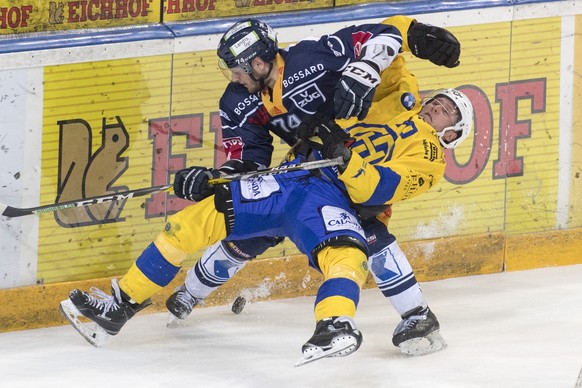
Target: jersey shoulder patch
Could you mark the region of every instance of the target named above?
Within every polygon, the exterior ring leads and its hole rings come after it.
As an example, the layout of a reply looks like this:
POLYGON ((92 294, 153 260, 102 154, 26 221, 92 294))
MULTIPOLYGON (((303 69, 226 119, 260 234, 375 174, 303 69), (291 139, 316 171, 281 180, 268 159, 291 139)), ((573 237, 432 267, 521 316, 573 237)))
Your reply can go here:
POLYGON ((409 111, 415 106, 416 102, 416 98, 414 94, 409 92, 406 92, 401 95, 401 103, 404 108, 409 111))

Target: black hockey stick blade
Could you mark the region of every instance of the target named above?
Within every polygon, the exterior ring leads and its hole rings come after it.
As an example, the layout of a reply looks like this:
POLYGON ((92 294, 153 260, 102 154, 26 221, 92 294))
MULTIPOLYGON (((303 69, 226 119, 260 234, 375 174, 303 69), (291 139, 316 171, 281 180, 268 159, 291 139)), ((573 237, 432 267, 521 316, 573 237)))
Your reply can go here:
POLYGON ((42 213, 52 212, 64 209, 87 206, 90 205, 105 203, 137 197, 143 196, 172 188, 172 185, 164 185, 144 188, 111 194, 98 196, 82 199, 28 208, 19 208, 13 207, 0 203, 0 215, 8 217, 18 217, 42 213))

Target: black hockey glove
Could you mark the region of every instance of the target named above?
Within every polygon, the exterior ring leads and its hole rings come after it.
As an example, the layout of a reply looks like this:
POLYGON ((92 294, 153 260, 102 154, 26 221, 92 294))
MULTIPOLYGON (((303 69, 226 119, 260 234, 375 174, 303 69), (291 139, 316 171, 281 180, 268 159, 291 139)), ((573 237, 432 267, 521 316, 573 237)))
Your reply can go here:
POLYGON ((456 67, 460 64, 459 60, 461 47, 459 42, 452 33, 442 28, 416 22, 409 28, 408 35, 408 43, 411 50, 414 55, 422 59, 427 59, 436 65, 443 66, 450 68, 456 67))
POLYGON ((311 138, 315 136, 315 130, 318 125, 327 122, 331 119, 330 115, 320 113, 316 113, 316 114, 302 121, 302 122, 296 129, 298 138, 305 142, 309 143, 311 138))
POLYGON ((377 68, 371 62, 363 61, 352 62, 345 70, 335 90, 334 100, 335 106, 335 119, 345 119, 356 116, 360 120, 365 118, 371 105, 375 90, 380 81, 380 77, 377 68))
POLYGON ((205 167, 193 167, 189 168, 183 169, 176 173, 173 185, 174 192, 177 197, 193 201, 199 201, 213 194, 215 189, 214 185, 208 183, 209 179, 220 177, 220 172, 215 169, 209 169, 205 167))
POLYGON ((324 157, 329 159, 333 159, 341 156, 346 163, 351 159, 351 152, 348 148, 355 141, 340 126, 336 124, 334 120, 331 120, 326 123, 322 123, 316 126, 314 133, 314 135, 321 139, 322 143, 319 148, 313 147, 314 148, 319 149, 324 157))

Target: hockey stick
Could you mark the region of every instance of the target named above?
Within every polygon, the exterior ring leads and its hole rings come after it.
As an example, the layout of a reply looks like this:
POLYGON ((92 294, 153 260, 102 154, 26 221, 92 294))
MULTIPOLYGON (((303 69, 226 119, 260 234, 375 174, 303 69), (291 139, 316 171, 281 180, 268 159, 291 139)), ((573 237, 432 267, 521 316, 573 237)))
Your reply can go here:
MULTIPOLYGON (((173 187, 173 185, 163 185, 126 191, 113 194, 97 196, 88 198, 28 208, 17 208, 0 203, 0 215, 8 217, 18 217, 36 214, 58 211, 64 209, 87 206, 143 196, 162 191, 166 191, 173 187)), ((277 174, 302 170, 308 170, 320 168, 340 165, 344 164, 343 159, 340 157, 333 159, 327 159, 276 167, 247 173, 231 174, 208 180, 212 184, 220 184, 238 180, 247 179, 263 175, 277 174)))
POLYGON ((582 388, 582 368, 579 373, 578 378, 575 384, 574 388, 582 388))
POLYGON ((297 171, 304 170, 309 170, 327 167, 343 165, 345 163, 342 156, 332 159, 325 159, 306 162, 296 164, 279 166, 267 169, 250 172, 225 175, 218 178, 210 179, 208 183, 215 184, 220 184, 257 177, 263 175, 271 175, 297 171))
POLYGON ((173 185, 165 185, 163 186, 156 186, 148 188, 144 188, 111 194, 64 202, 28 208, 16 208, 0 203, 0 211, 2 211, 1 215, 8 217, 18 217, 35 214, 52 212, 64 209, 72 208, 104 203, 147 195, 153 193, 170 189, 173 185))

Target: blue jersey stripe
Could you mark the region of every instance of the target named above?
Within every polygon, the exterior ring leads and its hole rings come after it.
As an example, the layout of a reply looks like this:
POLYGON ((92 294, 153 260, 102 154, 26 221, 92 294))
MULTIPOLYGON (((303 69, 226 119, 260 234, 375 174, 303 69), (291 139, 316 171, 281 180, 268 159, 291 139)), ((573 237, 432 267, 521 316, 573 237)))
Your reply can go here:
POLYGON ((380 183, 376 186, 381 188, 382 186, 383 190, 375 190, 373 194, 363 205, 370 206, 380 205, 384 204, 394 197, 395 192, 402 179, 400 175, 394 172, 392 169, 378 166, 376 168, 380 175, 380 183))

